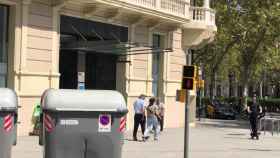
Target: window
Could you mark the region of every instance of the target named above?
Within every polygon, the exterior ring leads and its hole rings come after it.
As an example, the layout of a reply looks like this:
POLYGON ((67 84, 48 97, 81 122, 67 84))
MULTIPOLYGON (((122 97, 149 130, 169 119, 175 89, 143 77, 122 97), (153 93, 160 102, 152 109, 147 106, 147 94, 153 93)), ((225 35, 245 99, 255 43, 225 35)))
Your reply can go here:
POLYGON ((7 69, 8 59, 7 55, 8 49, 8 7, 6 6, 1 6, 0 4, 0 87, 7 87, 7 69))
MULTIPOLYGON (((152 59, 152 90, 153 96, 158 97, 159 95, 159 84, 161 73, 161 53, 159 52, 153 52, 152 59)), ((153 37, 153 48, 163 48, 162 40, 163 40, 162 36, 157 34, 154 34, 153 37)))

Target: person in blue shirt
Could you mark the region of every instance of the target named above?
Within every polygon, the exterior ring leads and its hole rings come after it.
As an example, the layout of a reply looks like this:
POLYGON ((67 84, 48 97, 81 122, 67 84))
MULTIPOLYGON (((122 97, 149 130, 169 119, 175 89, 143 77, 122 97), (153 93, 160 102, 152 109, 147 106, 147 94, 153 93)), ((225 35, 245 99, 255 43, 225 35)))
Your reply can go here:
POLYGON ((141 130, 143 135, 144 135, 146 123, 145 110, 145 98, 146 96, 142 94, 141 94, 136 100, 133 105, 135 114, 134 117, 134 123, 133 136, 133 140, 135 141, 139 140, 137 138, 137 133, 139 125, 141 126, 141 130))

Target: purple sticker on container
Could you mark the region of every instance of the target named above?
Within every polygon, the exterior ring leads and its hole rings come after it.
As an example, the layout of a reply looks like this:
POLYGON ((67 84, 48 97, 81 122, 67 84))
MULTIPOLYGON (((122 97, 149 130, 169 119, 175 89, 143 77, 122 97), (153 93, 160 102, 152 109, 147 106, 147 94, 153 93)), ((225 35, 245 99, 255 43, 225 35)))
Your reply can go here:
POLYGON ((110 122, 110 116, 108 115, 101 115, 99 119, 99 122, 104 126, 108 125, 110 122))

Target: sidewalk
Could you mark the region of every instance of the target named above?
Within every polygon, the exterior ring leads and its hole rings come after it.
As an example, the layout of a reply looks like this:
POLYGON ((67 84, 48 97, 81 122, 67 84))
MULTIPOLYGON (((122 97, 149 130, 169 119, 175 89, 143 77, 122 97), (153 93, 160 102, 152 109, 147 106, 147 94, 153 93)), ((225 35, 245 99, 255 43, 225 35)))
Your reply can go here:
MULTIPOLYGON (((200 123, 198 123, 197 127, 191 129, 191 158, 246 158, 250 157, 259 158, 279 158, 280 152, 280 135, 275 134, 273 137, 268 131, 265 136, 262 134, 259 140, 249 140, 249 130, 245 128, 248 124, 245 122, 228 121, 208 120, 204 120, 200 123)), ((137 142, 131 141, 131 132, 127 132, 123 151, 123 158, 157 158, 155 157, 164 158, 183 158, 183 140, 184 131, 182 127, 178 129, 167 129, 160 135, 160 140, 155 142, 152 138, 146 142, 137 142)), ((17 145, 13 150, 13 158, 42 158, 42 149, 38 145, 38 141, 36 137, 20 137, 17 145)), ((139 132, 139 138, 141 136, 139 132)))

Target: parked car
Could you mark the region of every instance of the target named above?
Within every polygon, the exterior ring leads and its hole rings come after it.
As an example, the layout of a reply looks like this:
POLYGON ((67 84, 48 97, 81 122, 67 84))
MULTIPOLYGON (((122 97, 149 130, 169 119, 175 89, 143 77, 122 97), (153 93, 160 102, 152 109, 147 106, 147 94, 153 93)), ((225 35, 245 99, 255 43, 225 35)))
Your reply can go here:
POLYGON ((221 119, 234 120, 236 118, 236 114, 232 108, 230 107, 220 107, 216 109, 215 110, 215 119, 221 119))

